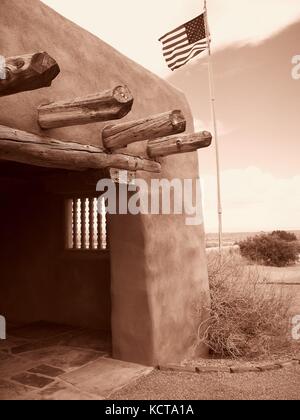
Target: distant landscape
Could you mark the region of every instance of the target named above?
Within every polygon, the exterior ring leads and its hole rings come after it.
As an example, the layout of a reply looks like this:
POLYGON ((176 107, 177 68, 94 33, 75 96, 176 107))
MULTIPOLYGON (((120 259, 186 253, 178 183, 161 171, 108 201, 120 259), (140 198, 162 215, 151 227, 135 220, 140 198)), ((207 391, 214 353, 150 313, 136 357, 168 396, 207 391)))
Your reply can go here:
MULTIPOLYGON (((232 246, 239 242, 248 238, 256 235, 262 233, 262 232, 237 232, 235 233, 224 233, 223 236, 223 242, 224 246, 232 246)), ((218 246, 218 234, 216 233, 207 233, 206 236, 206 244, 207 248, 213 248, 218 246)), ((294 232, 300 241, 300 230, 289 231, 289 232, 294 232)), ((270 233, 268 232, 263 232, 265 233, 270 233)))

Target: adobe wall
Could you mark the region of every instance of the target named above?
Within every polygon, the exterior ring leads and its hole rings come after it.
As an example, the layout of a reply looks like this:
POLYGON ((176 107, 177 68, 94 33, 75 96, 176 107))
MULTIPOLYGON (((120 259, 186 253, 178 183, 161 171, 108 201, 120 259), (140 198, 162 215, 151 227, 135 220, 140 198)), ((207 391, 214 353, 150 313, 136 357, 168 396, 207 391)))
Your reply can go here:
MULTIPOLYGON (((114 354, 116 358, 154 365, 158 363, 179 361, 188 356, 194 349, 196 332, 199 321, 194 312, 195 307, 202 309, 208 307, 209 297, 203 226, 185 227, 185 216, 117 216, 112 218, 110 229, 111 263, 112 327, 114 354)), ((135 97, 134 109, 125 119, 134 119, 178 108, 182 109, 188 119, 188 131, 193 131, 192 116, 184 95, 156 76, 128 59, 100 40, 62 17, 37 0, 1 0, 0 29, 0 54, 8 56, 45 50, 57 60, 61 68, 61 73, 50 88, 34 92, 28 92, 0 99, 0 124, 39 133, 36 109, 41 104, 56 100, 71 98, 114 87, 119 84, 127 84, 135 97)), ((196 178, 198 174, 197 153, 164 158, 162 176, 166 178, 196 178)), ((91 125, 50 130, 47 134, 60 139, 99 145, 102 124, 91 125)), ((142 154, 143 146, 132 145, 130 149, 142 154)), ((142 173, 138 176, 147 176, 142 173)))

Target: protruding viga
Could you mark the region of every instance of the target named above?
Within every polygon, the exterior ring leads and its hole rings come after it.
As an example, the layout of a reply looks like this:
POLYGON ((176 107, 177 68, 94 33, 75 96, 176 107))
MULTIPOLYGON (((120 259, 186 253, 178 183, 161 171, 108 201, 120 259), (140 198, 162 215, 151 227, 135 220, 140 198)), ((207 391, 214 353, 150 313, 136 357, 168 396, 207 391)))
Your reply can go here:
POLYGON ((40 106, 38 110, 38 120, 41 128, 47 129, 86 124, 109 121, 123 118, 131 111, 134 99, 127 86, 117 86, 116 88, 102 92, 82 97, 67 101, 54 102, 47 105, 40 106))
POLYGON ((3 63, 4 67, 2 77, 0 80, 0 96, 5 96, 15 94, 20 92, 29 91, 51 86, 53 79, 55 79, 60 72, 60 68, 56 61, 45 52, 41 52, 33 54, 23 55, 7 58, 5 58, 3 63))
POLYGON ((143 119, 112 125, 106 126, 102 132, 102 136, 104 147, 112 151, 126 146, 132 143, 148 140, 151 140, 167 136, 184 132, 186 129, 186 120, 181 110, 175 110, 147 117, 143 119))
POLYGON ((90 169, 97 169, 114 168, 123 170, 136 171, 138 170, 159 173, 161 169, 160 163, 151 160, 123 154, 106 154, 102 148, 71 142, 65 142, 47 137, 37 135, 0 125, 0 159, 10 161, 44 167, 80 171, 90 169))
POLYGON ((148 143, 147 153, 150 158, 157 158, 177 154, 193 152, 197 151, 199 149, 205 148, 210 146, 212 142, 212 136, 210 132, 205 131, 200 133, 181 135, 180 137, 179 135, 171 136, 150 141, 148 143))

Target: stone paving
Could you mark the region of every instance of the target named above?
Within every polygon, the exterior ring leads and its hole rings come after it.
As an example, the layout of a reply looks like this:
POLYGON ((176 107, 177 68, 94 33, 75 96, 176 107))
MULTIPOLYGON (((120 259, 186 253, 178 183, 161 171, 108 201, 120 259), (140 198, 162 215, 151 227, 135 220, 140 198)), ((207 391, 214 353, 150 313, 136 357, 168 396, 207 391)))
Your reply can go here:
POLYGON ((153 370, 142 366, 118 361, 111 359, 111 340, 108 335, 98 331, 91 331, 41 322, 21 327, 10 328, 8 332, 8 339, 0 342, 0 400, 99 400, 108 398, 110 394, 153 370))

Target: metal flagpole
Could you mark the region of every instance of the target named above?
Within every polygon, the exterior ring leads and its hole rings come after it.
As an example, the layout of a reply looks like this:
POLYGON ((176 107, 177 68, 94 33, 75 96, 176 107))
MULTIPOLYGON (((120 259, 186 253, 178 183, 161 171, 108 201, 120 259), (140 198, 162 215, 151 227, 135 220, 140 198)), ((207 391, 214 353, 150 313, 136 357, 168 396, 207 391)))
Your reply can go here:
POLYGON ((213 125, 215 140, 216 159, 217 173, 218 212, 219 232, 219 252, 222 253, 223 243, 223 226, 222 222, 223 212, 222 208, 221 185, 220 162, 218 131, 216 116, 215 101, 215 90, 213 74, 213 69, 211 57, 211 39, 208 21, 207 6, 207 0, 204 0, 204 13, 205 19, 206 33, 208 40, 208 64, 209 82, 211 102, 211 112, 213 121, 213 125))

